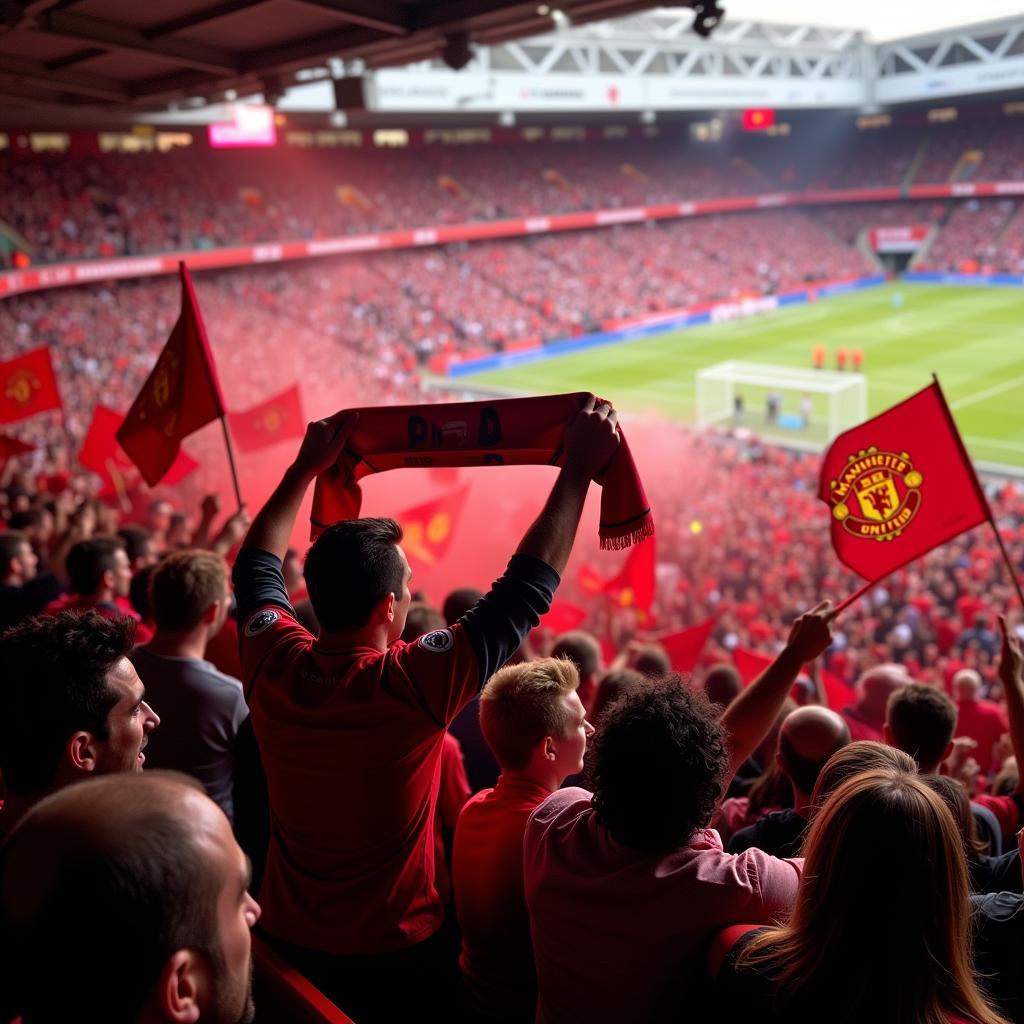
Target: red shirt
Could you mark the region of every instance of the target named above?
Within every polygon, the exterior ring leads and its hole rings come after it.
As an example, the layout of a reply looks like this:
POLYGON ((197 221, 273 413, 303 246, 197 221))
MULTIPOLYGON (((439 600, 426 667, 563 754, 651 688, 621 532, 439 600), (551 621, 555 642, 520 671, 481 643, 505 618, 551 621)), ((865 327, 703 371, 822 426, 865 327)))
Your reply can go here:
POLYGON ((514 1015, 512 1011, 519 1006, 527 1019, 532 1018, 536 994, 536 982, 529 920, 523 888, 523 837, 530 814, 551 792, 535 782, 500 775, 495 788, 479 792, 465 805, 457 823, 453 855, 456 908, 462 935, 462 949, 459 963, 469 996, 476 1010, 487 1016, 514 1015))
POLYGON ((876 728, 863 719, 856 705, 849 705, 840 712, 847 724, 850 732, 851 742, 866 740, 873 740, 879 742, 884 742, 884 738, 881 730, 876 728))
POLYGON ((442 904, 448 905, 452 897, 451 875, 449 869, 442 829, 454 830, 461 810, 470 796, 471 788, 467 777, 461 745, 456 737, 449 732, 445 732, 442 746, 439 789, 437 805, 437 819, 435 831, 435 859, 436 873, 435 884, 442 904))
POLYGON ((1003 836, 1004 843, 1011 847, 1015 845, 1015 837, 1021 826, 1021 803, 1018 797, 1010 796, 999 796, 987 794, 982 794, 973 798, 972 802, 986 808, 992 812, 998 820, 1003 836))
POLYGON ((444 914, 435 886, 435 819, 445 727, 479 689, 478 665, 471 643, 459 624, 409 644, 398 642, 384 652, 369 648, 335 652, 321 650, 312 636, 281 607, 269 606, 250 614, 241 633, 242 662, 253 726, 265 766, 271 810, 271 839, 260 897, 263 927, 273 935, 301 946, 341 955, 376 954, 397 950, 425 940, 440 928, 444 914), (424 641, 440 638, 433 648, 424 641))
POLYGON ((969 737, 977 742, 978 746, 974 756, 984 772, 1001 766, 993 764, 993 746, 1009 728, 1008 721, 1005 714, 995 703, 983 700, 971 701, 958 700, 956 735, 969 737))

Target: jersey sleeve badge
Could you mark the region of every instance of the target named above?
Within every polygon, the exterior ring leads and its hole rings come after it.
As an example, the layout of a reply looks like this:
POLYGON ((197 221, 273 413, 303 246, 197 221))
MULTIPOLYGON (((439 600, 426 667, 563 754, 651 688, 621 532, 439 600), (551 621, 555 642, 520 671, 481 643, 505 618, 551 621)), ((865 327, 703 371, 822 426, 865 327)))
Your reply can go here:
POLYGON ((454 637, 452 631, 447 629, 436 630, 426 634, 419 638, 418 643, 422 648, 433 653, 444 653, 451 649, 454 645, 454 637))
POLYGON ((251 638, 257 636, 269 628, 280 619, 280 615, 276 610, 270 609, 264 609, 253 614, 248 620, 244 628, 244 636, 251 638))

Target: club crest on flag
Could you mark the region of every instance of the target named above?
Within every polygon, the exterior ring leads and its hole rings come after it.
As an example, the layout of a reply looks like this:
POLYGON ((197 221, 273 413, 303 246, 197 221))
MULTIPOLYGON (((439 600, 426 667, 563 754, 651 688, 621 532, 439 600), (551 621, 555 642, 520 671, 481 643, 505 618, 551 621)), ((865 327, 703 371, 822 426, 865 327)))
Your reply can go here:
POLYGON ((921 505, 921 487, 924 477, 913 465, 910 455, 905 451, 898 453, 882 451, 872 446, 849 456, 847 463, 838 477, 830 481, 830 498, 833 518, 855 537, 885 541, 898 537, 913 519, 921 505))
POLYGON ((29 370, 23 368, 15 371, 8 380, 5 393, 8 398, 21 405, 28 405, 31 401, 35 392, 40 390, 42 383, 38 377, 29 370))

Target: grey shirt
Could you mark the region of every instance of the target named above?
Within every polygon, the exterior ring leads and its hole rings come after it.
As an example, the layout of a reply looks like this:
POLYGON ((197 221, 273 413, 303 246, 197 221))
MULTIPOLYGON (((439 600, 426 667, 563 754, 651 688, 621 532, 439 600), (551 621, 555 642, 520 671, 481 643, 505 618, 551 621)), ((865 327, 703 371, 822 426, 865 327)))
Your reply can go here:
POLYGON ((235 737, 248 712, 240 682, 216 669, 213 664, 205 660, 157 655, 143 645, 132 650, 129 655, 146 689, 146 701, 160 717, 160 725, 150 733, 145 752, 147 767, 178 770, 196 777, 204 786, 208 794, 225 812, 230 820, 233 816, 232 788, 235 764, 235 737))

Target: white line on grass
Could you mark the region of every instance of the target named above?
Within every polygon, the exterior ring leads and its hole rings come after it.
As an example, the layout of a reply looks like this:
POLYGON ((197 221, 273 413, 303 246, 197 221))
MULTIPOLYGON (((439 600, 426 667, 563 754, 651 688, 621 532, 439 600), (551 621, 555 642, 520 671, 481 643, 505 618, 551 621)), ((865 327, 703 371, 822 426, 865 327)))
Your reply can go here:
POLYGON ((957 409, 980 402, 1014 388, 1024 383, 1024 374, 984 390, 949 403, 951 409, 957 409))
POLYGON ((967 436, 963 439, 970 445, 976 445, 982 447, 988 447, 1013 451, 1024 451, 1024 443, 999 440, 981 437, 967 436))

